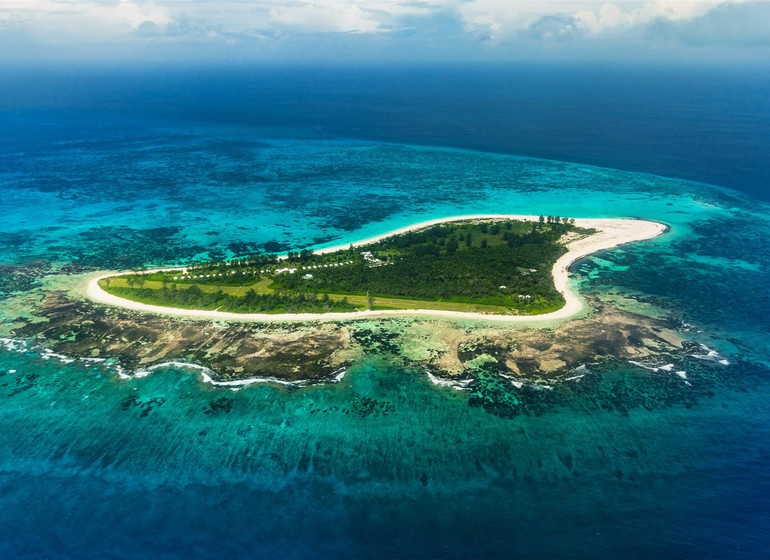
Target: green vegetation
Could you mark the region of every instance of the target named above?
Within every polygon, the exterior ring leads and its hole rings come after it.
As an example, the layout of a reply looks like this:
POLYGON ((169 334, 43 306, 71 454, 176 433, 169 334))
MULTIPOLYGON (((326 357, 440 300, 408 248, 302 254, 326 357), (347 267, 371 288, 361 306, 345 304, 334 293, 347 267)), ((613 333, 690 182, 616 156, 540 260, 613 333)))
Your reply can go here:
POLYGON ((157 305, 195 309, 210 309, 247 313, 316 313, 370 309, 438 309, 506 314, 541 314, 560 308, 565 301, 553 286, 551 271, 554 262, 567 250, 558 240, 566 233, 589 235, 592 231, 576 228, 567 218, 541 217, 540 222, 500 221, 480 221, 444 224, 389 238, 373 244, 317 256, 308 250, 289 252, 285 259, 265 254, 231 261, 207 263, 177 270, 149 273, 136 273, 104 279, 99 283, 104 290, 122 298, 157 305))
POLYGON ((110 287, 106 289, 111 293, 123 298, 150 304, 190 309, 213 309, 224 311, 247 313, 295 313, 304 312, 319 313, 335 311, 354 311, 359 307, 349 303, 346 298, 332 300, 327 294, 320 296, 314 294, 309 296, 302 293, 283 293, 257 294, 254 289, 250 289, 242 296, 233 296, 221 290, 214 291, 205 291, 196 285, 181 289, 174 285, 160 289, 146 288, 110 287))

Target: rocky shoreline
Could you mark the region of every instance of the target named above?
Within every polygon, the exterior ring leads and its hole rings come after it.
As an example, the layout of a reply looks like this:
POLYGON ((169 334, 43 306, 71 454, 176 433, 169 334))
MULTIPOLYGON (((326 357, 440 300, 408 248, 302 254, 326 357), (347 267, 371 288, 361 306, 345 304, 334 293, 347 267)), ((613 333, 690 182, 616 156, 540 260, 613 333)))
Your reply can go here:
POLYGON ((618 309, 594 299, 589 302, 595 311, 589 315, 548 328, 523 328, 472 321, 408 318, 316 323, 230 323, 159 316, 95 304, 62 290, 44 291, 32 317, 15 317, 8 335, 18 338, 35 340, 52 351, 72 357, 113 358, 127 371, 136 371, 174 360, 208 368, 214 382, 228 382, 261 377, 293 382, 319 383, 333 381, 341 369, 366 356, 382 355, 398 365, 423 368, 439 382, 461 388, 463 382, 474 378, 480 370, 497 372, 515 382, 553 383, 568 378, 576 368, 609 360, 631 360, 654 363, 685 351, 677 318, 657 319, 618 309))

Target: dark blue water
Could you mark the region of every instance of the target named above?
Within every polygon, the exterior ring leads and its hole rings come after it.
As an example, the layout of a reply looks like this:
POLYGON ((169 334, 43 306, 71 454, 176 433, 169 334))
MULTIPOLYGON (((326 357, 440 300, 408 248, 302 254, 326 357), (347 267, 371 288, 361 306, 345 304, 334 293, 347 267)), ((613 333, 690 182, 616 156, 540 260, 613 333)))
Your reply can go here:
POLYGON ((227 66, 184 68, 160 65, 153 67, 79 67, 13 68, 3 69, 0 108, 13 113, 21 108, 48 110, 55 121, 63 115, 55 109, 66 109, 68 114, 103 110, 110 119, 120 116, 164 117, 219 124, 225 122, 279 128, 287 126, 313 129, 317 133, 409 143, 457 147, 575 162, 683 178, 740 190, 766 200, 770 195, 770 171, 765 163, 770 154, 770 68, 766 65, 593 65, 547 63, 510 65, 346 68, 333 66, 296 68, 227 66))
POLYGON ((762 558, 770 548, 770 370, 770 243, 769 197, 770 79, 766 69, 555 67, 363 69, 315 68, 14 68, 0 73, 0 311, 3 336, 12 336, 14 318, 34 312, 36 299, 55 289, 70 289, 70 272, 234 256, 272 244, 293 246, 345 243, 425 218, 476 212, 524 212, 580 216, 633 216, 665 221, 672 232, 652 242, 622 248, 579 263, 580 289, 621 305, 680 318, 693 326, 687 336, 716 349, 729 365, 696 357, 681 358, 690 384, 617 362, 597 371, 583 383, 556 389, 537 414, 504 418, 469 405, 465 394, 432 386, 423 373, 376 355, 365 356, 338 385, 296 389, 260 385, 236 392, 206 386, 194 373, 171 367, 146 377, 121 381, 109 365, 49 356, 33 341, 4 341, 0 356, 0 558, 545 558, 762 558), (336 413, 362 397, 388 401, 395 413, 361 417, 336 413), (210 402, 223 396, 232 399, 231 412, 211 414, 210 402))

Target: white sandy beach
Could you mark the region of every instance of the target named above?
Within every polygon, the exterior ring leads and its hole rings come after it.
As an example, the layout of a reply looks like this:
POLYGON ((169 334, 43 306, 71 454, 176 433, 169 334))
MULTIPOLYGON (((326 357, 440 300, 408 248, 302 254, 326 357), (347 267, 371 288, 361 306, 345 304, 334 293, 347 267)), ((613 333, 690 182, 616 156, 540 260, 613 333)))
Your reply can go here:
MULTIPOLYGON (((433 317, 505 322, 510 323, 527 323, 568 319, 577 315, 583 310, 584 304, 580 297, 570 289, 568 279, 568 267, 577 260, 596 252, 612 248, 627 243, 651 239, 666 231, 666 225, 656 222, 633 219, 593 219, 584 218, 575 220, 575 225, 598 230, 596 234, 567 244, 568 252, 555 262, 552 272, 556 289, 564 295, 566 302, 562 309, 546 314, 522 316, 434 310, 382 310, 317 314, 311 313, 287 314, 244 314, 211 310, 194 310, 150 305, 123 299, 105 292, 98 284, 100 279, 126 273, 118 272, 97 275, 88 281, 86 296, 96 302, 142 312, 198 319, 250 322, 272 322, 337 321, 387 317, 433 317)), ((474 220, 509 219, 537 221, 539 217, 527 215, 490 215, 484 214, 449 217, 421 222, 354 243, 356 247, 367 245, 391 236, 447 222, 474 220)), ((322 249, 315 253, 328 253, 350 247, 346 245, 322 249)))

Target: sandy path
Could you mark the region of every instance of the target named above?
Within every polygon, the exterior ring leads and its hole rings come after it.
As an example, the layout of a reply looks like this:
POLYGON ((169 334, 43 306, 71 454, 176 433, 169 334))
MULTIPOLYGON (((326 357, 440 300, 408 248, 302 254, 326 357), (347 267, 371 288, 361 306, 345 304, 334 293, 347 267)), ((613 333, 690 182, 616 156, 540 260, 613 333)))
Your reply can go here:
MULTIPOLYGON (((382 310, 317 314, 311 313, 285 314, 246 314, 208 310, 193 310, 150 305, 123 299, 105 292, 98 284, 100 279, 125 273, 99 274, 88 281, 86 294, 88 298, 99 303, 150 313, 191 318, 232 321, 265 322, 337 321, 381 317, 432 317, 522 323, 567 319, 580 313, 585 308, 581 298, 568 287, 568 267, 577 260, 593 253, 627 243, 651 239, 663 233, 667 229, 664 224, 650 221, 631 219, 584 219, 575 219, 576 226, 597 229, 597 234, 567 244, 568 252, 558 259, 554 265, 552 272, 556 289, 564 295, 566 303, 560 310, 545 314, 524 316, 487 314, 438 310, 382 310)), ((420 229, 441 223, 479 219, 512 219, 530 221, 537 221, 539 216, 519 215, 467 215, 431 220, 415 224, 355 243, 355 247, 366 245, 394 235, 420 229)), ((326 253, 349 248, 345 245, 327 248, 315 252, 326 253)))

